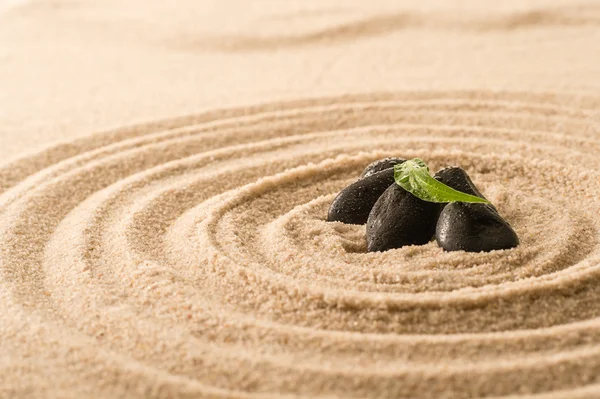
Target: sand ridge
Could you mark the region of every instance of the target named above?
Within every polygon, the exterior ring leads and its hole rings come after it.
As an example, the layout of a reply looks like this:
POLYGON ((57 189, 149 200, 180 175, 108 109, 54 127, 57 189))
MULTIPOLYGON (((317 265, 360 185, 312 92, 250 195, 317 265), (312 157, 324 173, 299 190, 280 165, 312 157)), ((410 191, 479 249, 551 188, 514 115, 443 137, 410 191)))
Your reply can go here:
POLYGON ((7 345, 0 361, 0 393, 7 397, 33 395, 116 397, 435 397, 591 397, 598 394, 600 325, 597 310, 600 250, 598 246, 598 125, 595 119, 600 101, 597 97, 481 91, 441 92, 421 91, 340 96, 226 109, 96 134, 19 159, 0 169, 0 245, 2 310, 11 314, 10 323, 0 326, 0 340, 7 345), (443 253, 434 243, 376 254, 365 253, 364 227, 324 222, 329 201, 371 161, 389 155, 426 158, 433 169, 450 164, 462 165, 518 232, 523 244, 517 249, 486 254, 443 253))
POLYGON ((596 26, 600 24, 600 7, 594 4, 575 4, 550 7, 534 7, 529 9, 496 14, 487 14, 467 13, 463 10, 459 13, 443 11, 416 12, 418 11, 388 12, 359 18, 355 20, 295 35, 267 34, 248 36, 223 35, 218 37, 193 40, 193 45, 200 50, 207 48, 219 52, 233 52, 270 51, 283 48, 293 48, 311 45, 319 45, 324 46, 391 34, 400 31, 410 29, 437 30, 453 32, 510 32, 533 27, 543 27, 596 26))

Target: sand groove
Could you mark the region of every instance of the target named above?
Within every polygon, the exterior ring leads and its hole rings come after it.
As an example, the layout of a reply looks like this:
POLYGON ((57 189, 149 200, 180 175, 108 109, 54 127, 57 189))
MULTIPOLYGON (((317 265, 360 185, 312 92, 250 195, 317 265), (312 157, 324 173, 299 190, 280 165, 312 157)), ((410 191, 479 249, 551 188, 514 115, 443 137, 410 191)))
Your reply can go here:
MULTIPOLYGON (((600 23, 600 7, 596 4, 575 4, 559 7, 546 7, 503 14, 483 15, 453 15, 447 12, 429 13, 406 11, 369 16, 345 23, 295 35, 262 35, 258 36, 238 35, 224 36, 212 39, 193 40, 193 44, 201 49, 206 48, 217 51, 270 51, 276 49, 347 42, 392 34, 403 30, 414 29, 442 30, 485 33, 485 32, 512 31, 523 29, 538 29, 546 27, 568 27, 595 26, 600 23)), ((275 15, 274 19, 281 18, 275 15)))
MULTIPOLYGON (((0 298, 11 311, 0 331, 8 355, 0 356, 0 387, 4 378, 28 385, 18 367, 32 367, 27 358, 46 356, 53 367, 33 371, 42 386, 73 397, 92 391, 99 397, 199 397, 269 397, 273 396, 442 398, 525 397, 534 393, 549 397, 590 397, 600 395, 600 248, 598 244, 600 181, 598 99, 552 94, 458 92, 377 94, 320 99, 223 110, 107 132, 48 149, 0 167, 0 298), (434 243, 376 254, 365 253, 364 227, 323 222, 334 193, 356 178, 369 161, 391 155, 426 158, 434 169, 453 163, 464 167, 520 234, 522 245, 517 249, 484 254, 443 253, 434 243), (23 329, 36 340, 34 346, 23 345, 20 338, 23 329)), ((26 395, 26 389, 8 394, 26 395)))

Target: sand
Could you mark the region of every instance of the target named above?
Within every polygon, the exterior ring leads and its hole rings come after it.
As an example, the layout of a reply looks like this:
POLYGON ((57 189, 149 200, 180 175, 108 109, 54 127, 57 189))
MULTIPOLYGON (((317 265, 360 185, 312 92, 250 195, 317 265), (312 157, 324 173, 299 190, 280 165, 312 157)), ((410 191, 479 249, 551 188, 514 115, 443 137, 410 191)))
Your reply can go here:
POLYGON ((0 398, 273 398, 277 397, 452 398, 600 398, 600 89, 600 9, 591 3, 545 1, 488 3, 467 1, 451 6, 442 1, 313 1, 299 2, 183 1, 172 7, 164 2, 92 0, 88 1, 13 1, 0 5, 0 360, 0 398), (449 165, 462 166, 518 233, 522 243, 516 249, 486 253, 445 253, 434 243, 378 253, 366 253, 365 227, 324 222, 331 199, 372 161, 389 156, 424 158, 433 170, 449 165))

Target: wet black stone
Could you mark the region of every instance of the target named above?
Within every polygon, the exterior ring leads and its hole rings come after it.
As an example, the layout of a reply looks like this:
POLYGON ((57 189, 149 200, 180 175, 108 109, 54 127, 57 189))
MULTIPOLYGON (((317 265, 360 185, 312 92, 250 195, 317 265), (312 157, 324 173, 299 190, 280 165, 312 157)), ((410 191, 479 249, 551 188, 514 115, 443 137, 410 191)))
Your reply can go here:
POLYGON ((428 243, 434 235, 437 221, 443 204, 423 201, 405 190, 397 184, 393 184, 384 192, 375 204, 369 216, 366 228, 368 252, 384 251, 409 245, 420 245, 428 243))
POLYGON ((372 208, 384 191, 392 184, 394 184, 394 172, 392 167, 388 169, 375 173, 367 177, 362 178, 345 188, 336 196, 331 205, 328 212, 327 221, 337 221, 350 224, 365 224, 372 208))
POLYGON ((391 157, 375 161, 368 165, 364 170, 362 174, 363 178, 386 169, 394 167, 396 164, 400 164, 406 161, 406 160, 399 158, 391 157))
POLYGON ((447 204, 442 211, 439 217, 436 228, 436 240, 440 247, 447 251, 454 251, 463 250, 469 252, 489 251, 516 247, 520 243, 517 235, 510 225, 495 211, 485 204, 467 203, 456 202, 447 204))
MULTIPOLYGON (((443 183, 459 191, 486 199, 483 195, 477 188, 466 172, 462 168, 456 167, 449 167, 442 169, 435 174, 435 177, 443 183)), ((496 211, 496 208, 491 204, 486 205, 496 211)))
MULTIPOLYGON (((519 244, 519 239, 509 223, 502 218, 495 207, 491 204, 463 203, 457 202, 445 205, 438 219, 435 234, 438 245, 447 251, 454 251, 463 250, 469 252, 478 252, 513 248, 519 244)), ((456 190, 480 197, 485 198, 478 189, 464 170, 457 167, 450 167, 441 170, 436 174, 436 178, 456 190)))

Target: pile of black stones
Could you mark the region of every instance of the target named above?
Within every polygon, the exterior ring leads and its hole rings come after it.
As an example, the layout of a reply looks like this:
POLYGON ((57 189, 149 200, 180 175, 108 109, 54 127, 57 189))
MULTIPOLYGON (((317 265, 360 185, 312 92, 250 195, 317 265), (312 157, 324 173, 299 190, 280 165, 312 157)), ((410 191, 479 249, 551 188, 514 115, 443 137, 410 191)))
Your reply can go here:
MULTIPOLYGON (((364 169, 361 178, 344 189, 336 196, 329 209, 327 221, 334 221, 350 224, 366 224, 367 248, 369 252, 379 252, 411 245, 422 245, 431 241, 434 237, 440 247, 447 251, 457 251, 478 252, 514 248, 520 243, 516 233, 507 221, 503 219, 494 205, 483 203, 467 203, 463 202, 437 203, 421 200, 394 182, 394 166, 407 161, 399 158, 386 158, 371 163, 364 169)), ((464 170, 453 166, 442 169, 435 174, 434 178, 456 190, 485 199, 464 170)))

